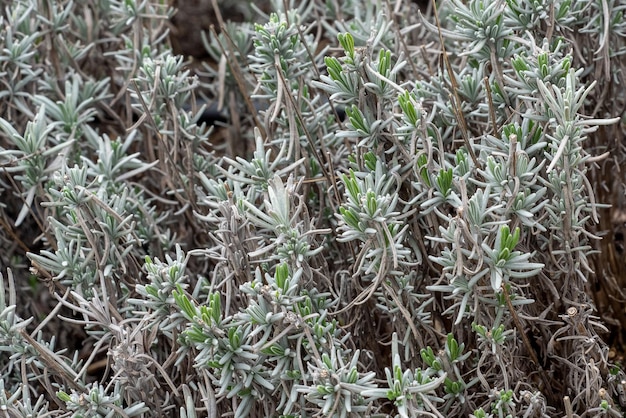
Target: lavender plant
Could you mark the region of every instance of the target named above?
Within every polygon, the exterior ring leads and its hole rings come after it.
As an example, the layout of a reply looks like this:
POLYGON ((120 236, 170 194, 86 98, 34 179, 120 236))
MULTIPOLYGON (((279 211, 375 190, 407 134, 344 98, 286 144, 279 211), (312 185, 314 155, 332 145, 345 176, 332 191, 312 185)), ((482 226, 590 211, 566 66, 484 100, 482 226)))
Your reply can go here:
POLYGON ((624 326, 615 249, 607 248, 607 229, 619 208, 606 205, 624 200, 607 196, 606 167, 623 157, 623 147, 614 140, 622 115, 623 14, 618 2, 554 0, 545 4, 526 0, 415 2, 273 1, 270 14, 250 7, 243 15, 259 12, 258 22, 235 23, 214 9, 216 26, 201 34, 205 50, 191 58, 171 53, 169 29, 178 37, 176 9, 165 2, 19 0, 3 4, 0 62, 0 196, 0 353, 0 409, 6 416, 330 416, 467 416, 480 417, 621 416, 626 406, 626 377, 618 359, 624 343, 612 335, 624 326))

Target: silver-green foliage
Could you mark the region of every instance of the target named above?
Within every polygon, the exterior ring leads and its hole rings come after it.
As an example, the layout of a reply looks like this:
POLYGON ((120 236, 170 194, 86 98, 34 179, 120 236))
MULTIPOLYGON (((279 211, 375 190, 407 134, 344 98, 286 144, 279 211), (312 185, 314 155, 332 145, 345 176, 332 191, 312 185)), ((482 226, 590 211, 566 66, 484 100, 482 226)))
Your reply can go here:
MULTIPOLYGON (((612 2, 506 0, 450 0, 424 18, 411 2, 396 1, 395 10, 382 2, 273 2, 274 12, 259 24, 226 25, 218 37, 204 33, 207 51, 219 64, 195 75, 185 59, 167 49, 165 19, 173 13, 164 2, 19 0, 5 6, 2 30, 0 148, 2 219, 37 229, 23 249, 0 255, 2 262, 13 264, 0 283, 0 407, 11 416, 186 416, 476 416, 559 416, 562 397, 576 413, 618 416, 625 406, 622 371, 610 364, 591 298, 583 290, 594 277, 591 265, 599 207, 588 176, 594 159, 585 144, 597 127, 617 122, 614 118, 591 119, 595 87, 586 76, 607 63, 585 62, 590 44, 613 59, 624 51, 619 47, 624 25, 620 7, 612 2), (236 140, 252 145, 250 155, 220 155, 212 130, 200 122, 206 107, 195 104, 207 91, 228 102, 232 125, 243 125, 236 140), (46 283, 55 301, 40 318, 23 316, 15 288, 44 294, 46 283), (76 331, 94 348, 86 354, 53 336, 59 320, 76 331), (581 43, 571 43, 570 30, 581 32, 581 43), (89 373, 104 358, 105 370, 89 373)), ((2 230, 3 245, 22 234, 2 230)))

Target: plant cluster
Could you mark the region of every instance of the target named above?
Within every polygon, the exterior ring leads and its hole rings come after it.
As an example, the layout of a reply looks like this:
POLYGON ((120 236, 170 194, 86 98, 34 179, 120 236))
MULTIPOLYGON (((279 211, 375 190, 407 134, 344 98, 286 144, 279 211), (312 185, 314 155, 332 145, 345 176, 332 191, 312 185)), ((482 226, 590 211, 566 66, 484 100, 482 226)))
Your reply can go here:
POLYGON ((168 30, 176 10, 163 0, 19 0, 3 4, 0 61, 0 243, 0 413, 10 417, 321 416, 621 417, 626 409, 626 376, 615 353, 626 345, 616 334, 626 327, 621 269, 611 246, 611 221, 624 197, 623 178, 609 189, 606 172, 626 155, 616 134, 625 105, 622 69, 626 16, 618 1, 566 0, 448 0, 424 6, 410 1, 273 1, 269 16, 257 9, 258 22, 229 23, 202 33, 204 63, 171 53, 168 30))

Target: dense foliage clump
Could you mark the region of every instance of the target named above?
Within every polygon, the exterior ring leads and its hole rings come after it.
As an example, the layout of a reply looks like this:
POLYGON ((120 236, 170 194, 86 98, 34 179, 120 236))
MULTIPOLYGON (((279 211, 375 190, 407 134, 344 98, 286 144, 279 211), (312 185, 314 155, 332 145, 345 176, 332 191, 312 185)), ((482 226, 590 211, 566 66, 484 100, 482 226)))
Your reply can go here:
POLYGON ((185 2, 100 0, 71 1, 17 0, 3 4, 0 62, 0 265, 0 413, 10 417, 315 416, 553 417, 622 416, 626 406, 626 376, 621 366, 626 320, 626 273, 623 244, 624 209, 623 146, 625 15, 618 1, 449 0, 435 3, 351 1, 279 1, 220 9, 221 2, 197 2, 210 24, 198 23, 185 2))

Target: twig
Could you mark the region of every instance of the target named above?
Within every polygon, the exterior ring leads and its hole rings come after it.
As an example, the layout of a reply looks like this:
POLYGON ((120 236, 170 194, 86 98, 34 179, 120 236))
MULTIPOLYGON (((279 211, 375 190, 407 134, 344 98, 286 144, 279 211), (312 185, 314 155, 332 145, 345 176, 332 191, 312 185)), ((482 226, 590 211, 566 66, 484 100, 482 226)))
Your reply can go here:
POLYGON ((458 122, 461 133, 466 147, 475 166, 476 167, 480 167, 472 146, 468 132, 468 130, 465 119, 460 107, 461 101, 458 94, 458 87, 453 69, 450 63, 444 43, 443 36, 438 14, 438 9, 435 1, 433 0, 433 10, 438 30, 438 34, 442 50, 442 54, 444 63, 450 79, 452 95, 452 107, 458 122))
POLYGON ((532 360, 536 365, 538 369, 539 373, 544 384, 544 389, 550 389, 549 379, 546 373, 538 359, 537 355, 530 342, 526 334, 519 318, 513 306, 507 289, 505 284, 503 283, 501 287, 510 313, 511 313, 513 321, 520 334, 525 347, 532 360))

